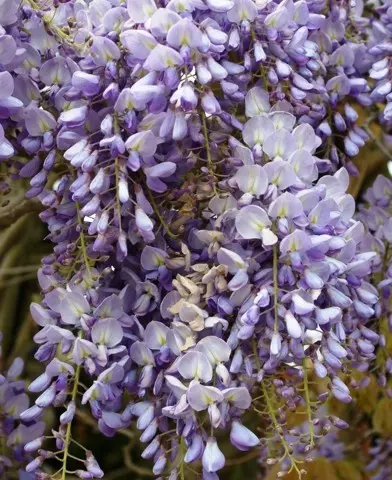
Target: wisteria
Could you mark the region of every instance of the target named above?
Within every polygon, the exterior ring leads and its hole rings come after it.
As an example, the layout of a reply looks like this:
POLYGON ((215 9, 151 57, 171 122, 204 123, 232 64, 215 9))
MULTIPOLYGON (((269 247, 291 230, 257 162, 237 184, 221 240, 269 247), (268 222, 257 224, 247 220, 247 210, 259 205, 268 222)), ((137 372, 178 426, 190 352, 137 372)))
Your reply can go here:
MULTIPOLYGON (((22 368, 17 359, 0 382, 0 426, 15 459, 1 455, 0 468, 23 469, 36 479, 105 478, 94 451, 81 444, 74 432, 78 414, 88 415, 102 436, 127 435, 141 444, 141 455, 156 477, 183 480, 190 474, 213 480, 229 465, 255 460, 261 473, 276 467, 277 479, 291 473, 302 479, 314 458, 341 459, 346 454, 338 433, 351 425, 328 407, 330 403, 351 404, 375 375, 383 396, 392 398, 392 351, 387 340, 392 328, 392 181, 380 174, 358 203, 350 193, 350 181, 361 172, 355 160, 365 145, 374 144, 388 157, 392 121, 392 6, 390 2, 299 0, 56 0, 0 0, 0 129, 1 191, 12 191, 15 182, 24 184, 26 201, 41 204, 39 219, 46 225, 52 252, 42 258, 38 279, 42 296, 29 307, 35 323, 35 359, 42 364, 39 374, 29 385, 31 407, 20 383, 14 380, 22 368), (44 428, 43 417, 55 409, 57 422, 44 428), (293 425, 289 417, 301 414, 302 422, 293 425)), ((369 450, 368 469, 376 480, 390 478, 391 466, 382 462, 391 452, 390 440, 375 438, 369 450)))
POLYGON ((26 386, 24 381, 19 379, 23 371, 23 361, 19 358, 15 358, 7 371, 0 374, 0 409, 1 413, 0 428, 0 444, 1 448, 0 465, 0 472, 1 478, 7 479, 14 478, 12 475, 19 472, 21 480, 32 480, 32 477, 24 472, 26 466, 30 459, 29 451, 29 445, 38 437, 43 435, 45 427, 45 423, 33 419, 25 421, 21 419, 23 412, 29 407, 29 398, 26 392, 26 386))

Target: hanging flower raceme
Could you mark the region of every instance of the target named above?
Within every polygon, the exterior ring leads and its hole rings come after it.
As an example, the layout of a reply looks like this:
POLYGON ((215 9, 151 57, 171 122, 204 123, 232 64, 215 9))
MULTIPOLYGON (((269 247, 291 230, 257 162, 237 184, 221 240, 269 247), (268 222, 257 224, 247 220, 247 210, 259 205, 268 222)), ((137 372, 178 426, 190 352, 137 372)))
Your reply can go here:
POLYGON ((350 161, 371 137, 370 122, 388 123, 390 104, 390 24, 386 5, 364 9, 335 2, 326 9, 323 2, 230 0, 180 1, 130 0, 125 4, 103 0, 44 3, 26 0, 21 7, 12 0, 5 10, 0 1, 0 157, 11 174, 30 182, 27 198, 38 198, 44 208, 39 217, 47 224, 54 252, 44 258, 38 274, 43 301, 31 305, 31 313, 38 326, 36 359, 45 364, 44 371, 28 388, 36 396, 34 405, 21 414, 24 422, 36 421, 48 407, 64 407, 45 451, 40 438, 28 444, 27 451, 39 451, 27 470, 47 479, 45 460, 52 457, 49 444, 53 439, 62 477, 70 473, 82 478, 100 478, 104 475, 90 451, 80 459, 82 468, 70 470, 69 448, 78 444, 71 431, 78 408, 89 408, 100 432, 110 438, 119 430, 136 429, 144 446, 142 457, 153 461, 153 474, 174 477, 200 460, 203 478, 212 479, 226 465, 225 434, 236 450, 252 450, 269 465, 280 463, 281 473, 295 469, 300 477, 304 473, 295 456, 309 458, 330 428, 345 428, 344 422, 320 407, 331 397, 349 404, 358 385, 351 373, 369 371, 385 342, 378 319, 389 294, 389 257, 380 260, 390 236, 386 213, 390 207, 389 180, 379 180, 367 200, 373 205, 369 213, 362 208, 355 219, 355 200, 347 193, 350 175, 357 171, 350 161), (287 412, 305 408, 306 426, 289 431, 286 426, 287 412), (312 390, 310 377, 323 379, 324 391, 312 390), (360 106, 369 110, 369 120, 364 126, 359 121, 360 106), (373 272, 382 272, 381 283, 375 285, 373 272))
POLYGON ((0 430, 0 441, 2 445, 2 455, 0 461, 0 474, 4 479, 13 478, 12 475, 19 474, 20 478, 31 479, 33 477, 27 474, 24 478, 22 473, 31 460, 31 451, 30 446, 36 443, 39 447, 44 434, 45 424, 38 418, 26 421, 23 417, 23 413, 29 406, 29 398, 26 392, 26 386, 24 381, 19 379, 23 372, 24 364, 22 358, 15 358, 7 370, 0 375, 0 409, 1 413, 0 430))

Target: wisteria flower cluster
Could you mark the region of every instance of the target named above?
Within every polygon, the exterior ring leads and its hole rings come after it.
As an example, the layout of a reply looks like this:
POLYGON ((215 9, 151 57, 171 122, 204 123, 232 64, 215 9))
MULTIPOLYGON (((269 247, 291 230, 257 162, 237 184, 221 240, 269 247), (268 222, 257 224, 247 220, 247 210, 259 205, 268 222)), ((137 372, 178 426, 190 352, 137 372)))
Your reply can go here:
POLYGON ((0 425, 0 443, 1 447, 0 464, 0 474, 3 479, 16 478, 10 475, 18 473, 21 480, 32 480, 33 477, 25 472, 25 467, 31 458, 29 446, 36 438, 44 434, 45 424, 41 421, 30 420, 25 421, 21 418, 23 413, 29 406, 29 399, 24 381, 19 379, 23 371, 23 362, 20 358, 16 358, 9 367, 8 370, 0 375, 0 410, 1 414, 0 425))
POLYGON ((392 191, 390 179, 379 177, 363 199, 371 206, 358 208, 348 192, 350 177, 358 172, 352 160, 368 140, 374 141, 373 124, 379 124, 387 134, 392 125, 391 6, 386 0, 377 6, 366 2, 215 0, 59 0, 0 0, 0 158, 6 167, 0 187, 10 189, 15 178, 29 184, 25 197, 42 203, 40 218, 47 225, 54 252, 43 258, 38 274, 43 301, 31 304, 31 314, 38 326, 35 358, 44 365, 41 374, 28 386, 35 403, 17 412, 29 435, 25 453, 37 452, 25 469, 39 479, 104 478, 95 456, 74 438, 72 427, 79 409, 88 409, 100 433, 110 438, 120 430, 137 431, 143 448, 142 458, 151 460, 153 475, 183 480, 188 470, 214 480, 227 463, 224 439, 239 451, 250 451, 263 468, 279 464, 279 478, 292 471, 302 478, 311 459, 328 451, 328 440, 350 425, 326 409, 329 398, 349 404, 357 390, 367 385, 367 372, 377 368, 379 383, 387 389, 392 360, 385 352, 384 316, 392 327, 391 287, 392 191), (40 426, 46 409, 60 408, 59 423, 48 436, 40 426), (305 416, 302 425, 290 427, 289 414, 300 410, 305 416), (318 378, 322 388, 312 388, 318 378))

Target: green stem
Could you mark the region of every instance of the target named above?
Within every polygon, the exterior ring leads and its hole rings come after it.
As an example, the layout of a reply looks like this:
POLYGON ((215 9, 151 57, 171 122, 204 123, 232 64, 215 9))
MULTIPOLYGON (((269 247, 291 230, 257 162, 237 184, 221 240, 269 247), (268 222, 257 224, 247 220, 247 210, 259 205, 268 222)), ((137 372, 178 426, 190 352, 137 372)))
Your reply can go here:
POLYGON ((316 445, 314 440, 315 436, 314 427, 312 419, 312 415, 310 397, 308 379, 308 375, 306 366, 304 360, 303 364, 304 378, 304 390, 306 405, 308 420, 309 425, 310 445, 312 446, 316 445))
POLYGON ((261 367, 257 347, 257 342, 254 336, 252 338, 252 346, 253 354, 255 358, 255 362, 258 369, 259 371, 261 367))
POLYGON ((362 126, 364 129, 372 139, 380 150, 387 158, 390 161, 392 161, 392 157, 391 152, 387 150, 387 149, 384 145, 376 136, 371 129, 368 124, 366 124, 362 126))
MULTIPOLYGON (((72 422, 67 423, 67 427, 64 444, 63 464, 61 470, 61 480, 66 480, 67 466, 67 461, 69 454, 69 448, 71 441, 71 434, 72 422)), ((71 396, 71 400, 75 403, 78 390, 78 387, 81 370, 81 365, 78 365, 75 372, 73 388, 71 396)))
POLYGON ((91 279, 91 273, 89 264, 89 260, 87 252, 86 244, 85 239, 83 228, 84 228, 83 222, 80 213, 80 207, 78 202, 76 202, 77 216, 77 218, 78 224, 80 228, 80 233, 79 233, 82 252, 87 274, 91 279))
POLYGON ((171 238, 175 239, 179 236, 172 232, 159 211, 159 209, 151 192, 149 188, 147 186, 147 194, 152 206, 154 211, 158 218, 161 224, 166 231, 166 232, 171 238))
POLYGON ((277 333, 278 331, 278 247, 276 243, 273 247, 273 282, 274 304, 274 332, 277 333))
POLYGON ((209 169, 212 170, 212 161, 211 152, 208 135, 208 130, 207 125, 206 116, 204 112, 201 112, 202 124, 203 130, 203 134, 205 141, 205 145, 207 157, 207 161, 209 169))
POLYGON ((181 435, 180 442, 180 455, 181 455, 179 467, 180 475, 180 480, 185 480, 184 469, 184 465, 185 447, 185 443, 183 438, 181 435))
POLYGON ((119 227, 120 233, 122 229, 121 220, 121 207, 119 195, 119 166, 118 157, 116 157, 115 162, 115 171, 116 191, 116 207, 118 218, 119 223, 119 227))
POLYGON ((266 403, 268 409, 268 413, 272 421, 273 425, 275 429, 278 433, 282 445, 284 449, 285 455, 289 458, 291 465, 290 472, 293 468, 297 473, 300 480, 302 477, 302 471, 298 468, 296 460, 293 457, 290 451, 290 449, 285 439, 283 434, 281 432, 281 428, 275 414, 271 399, 269 395, 268 390, 265 384, 264 379, 261 383, 263 393, 266 403))

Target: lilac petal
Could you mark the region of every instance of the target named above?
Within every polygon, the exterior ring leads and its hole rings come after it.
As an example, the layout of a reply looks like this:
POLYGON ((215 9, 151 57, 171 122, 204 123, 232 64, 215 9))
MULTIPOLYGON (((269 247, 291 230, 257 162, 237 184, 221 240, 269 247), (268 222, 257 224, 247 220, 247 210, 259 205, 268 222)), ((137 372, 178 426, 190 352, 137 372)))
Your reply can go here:
POLYGON ((283 254, 297 252, 305 252, 310 249, 312 245, 308 235, 304 232, 300 230, 293 230, 295 231, 285 237, 280 244, 280 249, 283 254))
POLYGON ((217 337, 213 336, 207 336, 198 342, 196 346, 196 350, 200 351, 206 355, 213 366, 221 362, 225 362, 229 360, 231 352, 231 349, 225 341, 217 337))
POLYGON ((343 308, 347 308, 352 304, 352 300, 342 292, 339 290, 333 287, 329 287, 327 290, 330 298, 333 304, 338 307, 343 308))
POLYGON ((57 123, 53 115, 46 111, 42 109, 34 108, 30 108, 27 112, 25 118, 25 122, 26 128, 28 132, 31 136, 40 136, 47 132, 56 128, 57 123))
POLYGON ((233 421, 231 430, 230 435, 230 440, 233 445, 238 449, 244 451, 248 450, 253 447, 259 445, 260 441, 258 437, 250 430, 238 421, 233 421))
POLYGON ((186 379, 193 379, 200 380, 206 383, 210 382, 212 378, 212 368, 211 364, 205 354, 201 352, 197 351, 193 351, 185 354, 180 360, 178 366, 178 370, 182 377, 186 379))
POLYGON ((111 40, 107 37, 95 36, 93 40, 92 46, 90 48, 90 52, 93 59, 96 65, 101 66, 106 66, 109 62, 118 60, 120 58, 121 54, 119 47, 111 40))
POLYGON ((245 112, 247 117, 253 117, 264 114, 269 112, 270 109, 269 94, 264 90, 259 87, 252 87, 247 93, 245 99, 245 112))
POLYGON ((233 388, 228 388, 223 391, 223 395, 226 402, 235 407, 241 409, 246 410, 250 407, 252 399, 249 392, 247 388, 243 387, 231 387, 233 388))
MULTIPOLYGON (((238 232, 243 238, 248 239, 252 239, 261 238, 262 233, 264 229, 268 229, 268 227, 272 224, 266 212, 262 208, 255 205, 250 205, 241 209, 237 215, 235 221, 235 225, 238 232)), ((276 243, 277 239, 275 236, 273 243, 276 243)))
POLYGON ((277 186, 281 190, 285 189, 295 184, 297 180, 296 175, 292 166, 286 161, 280 158, 275 158, 274 162, 269 162, 263 167, 268 174, 269 182, 277 186))
POLYGON ((205 410, 213 403, 218 403, 222 402, 224 397, 219 389, 215 387, 205 386, 197 382, 191 384, 187 392, 187 399, 190 406, 196 411, 201 411, 205 410))
POLYGON ((287 331, 290 336, 297 339, 302 337, 302 333, 303 333, 300 325, 298 321, 289 309, 286 313, 284 318, 285 320, 287 331))
POLYGON ((139 153, 140 155, 151 156, 156 152, 157 145, 158 143, 156 138, 151 131, 143 131, 130 136, 125 143, 126 148, 130 151, 134 151, 139 153))
POLYGON ((292 154, 295 148, 294 140, 292 134, 283 129, 281 129, 270 135, 265 139, 263 148, 265 153, 267 154, 269 158, 273 158, 278 157, 286 159, 292 154))
POLYGON ((6 72, 0 72, 0 99, 6 98, 12 95, 12 94, 14 90, 14 81, 12 76, 9 72, 5 71, 6 72))
POLYGON ((292 300, 294 308, 295 313, 299 315, 305 315, 311 312, 315 309, 315 305, 310 301, 305 300, 305 298, 297 293, 294 293, 292 300))
POLYGON ((169 330, 167 326, 160 322, 154 321, 150 321, 146 327, 144 334, 144 339, 147 346, 152 350, 160 350, 166 343, 166 337, 169 330))
POLYGON ((238 186, 242 192, 246 193, 250 193, 258 197, 262 195, 266 192, 268 185, 268 179, 267 175, 263 169, 260 165, 246 165, 239 168, 234 178, 238 186))
POLYGON ((154 49, 157 44, 156 39, 149 33, 143 30, 127 30, 120 34, 120 38, 121 42, 124 46, 131 54, 134 57, 141 60, 145 60, 149 56, 150 52, 154 49))
POLYGON ((152 16, 150 20, 150 29, 155 38, 160 38, 158 37, 164 38, 169 30, 173 25, 181 20, 181 17, 175 12, 166 8, 158 8, 152 16))
POLYGON ((261 115, 256 115, 246 122, 242 133, 244 141, 248 146, 252 148, 256 145, 263 145, 264 141, 274 133, 275 129, 272 121, 267 116, 261 115))
POLYGON ((244 270, 238 270, 237 272, 228 284, 228 287, 230 291, 236 291, 248 284, 249 278, 248 273, 244 270))
POLYGON ((269 117, 272 121, 277 131, 284 129, 290 132, 294 126, 296 122, 296 120, 295 116, 288 112, 284 111, 274 111, 269 114, 269 117))
POLYGON ((127 0, 127 9, 129 16, 131 20, 136 23, 143 23, 151 17, 157 9, 156 5, 154 0, 127 0))
POLYGON ((215 472, 223 468, 225 464, 225 458, 223 454, 219 448, 215 438, 213 437, 209 437, 202 457, 202 464, 204 469, 208 472, 215 472))
POLYGON ((90 74, 83 72, 78 71, 73 74, 72 79, 72 85, 82 91, 85 95, 89 96, 93 96, 97 94, 99 90, 99 76, 90 74))
POLYGON ((6 159, 11 157, 14 155, 15 151, 13 147, 9 141, 4 138, 3 140, 0 140, 0 159, 6 159))
POLYGON ((338 359, 347 357, 347 351, 343 348, 339 342, 330 336, 329 336, 327 340, 327 344, 328 348, 333 355, 338 358, 338 359))
MULTIPOLYGON (((0 64, 5 65, 9 64, 14 58, 17 50, 17 46, 15 40, 11 35, 7 35, 1 34, 0 37, 0 64)), ((2 29, 3 34, 5 29, 2 29)), ((6 5, 9 6, 11 5, 6 5)))
POLYGON ((239 24, 244 21, 248 21, 252 22, 256 18, 257 14, 257 8, 255 4, 252 0, 236 0, 234 7, 227 12, 227 17, 230 22, 239 24))
POLYGON ((102 319, 93 326, 91 333, 91 337, 93 342, 97 344, 104 345, 109 348, 113 347, 119 344, 123 337, 123 330, 119 322, 114 319, 109 318, 107 319, 102 319))
POLYGON ((281 336, 278 332, 274 332, 272 335, 270 347, 270 350, 271 354, 276 356, 279 355, 280 352, 282 347, 282 340, 281 336))
POLYGON ((193 435, 191 443, 187 450, 187 451, 184 457, 184 462, 187 463, 192 463, 197 460, 201 458, 202 454, 203 454, 204 446, 203 440, 201 435, 197 433, 193 435))
POLYGON ((71 292, 65 296, 63 300, 61 300, 58 310, 61 316, 63 323, 68 324, 75 324, 79 322, 80 318, 84 313, 88 313, 90 310, 90 306, 86 299, 82 295, 75 292, 71 292))
POLYGON ((186 18, 184 18, 174 24, 170 29, 167 34, 167 38, 166 38, 168 45, 177 49, 181 47, 187 46, 191 48, 198 48, 202 46, 202 34, 198 27, 195 24, 195 23, 186 18))
POLYGON ((165 380, 168 387, 174 394, 178 400, 179 399, 182 398, 186 394, 188 390, 186 386, 177 378, 173 376, 169 375, 165 375, 165 380))
POLYGON ((160 267, 165 265, 166 259, 168 255, 165 251, 158 248, 147 245, 143 250, 140 259, 142 267, 147 271, 151 271, 156 270, 160 267))
POLYGON ((64 124, 71 128, 79 126, 85 123, 88 111, 88 106, 81 106, 62 112, 59 118, 59 122, 64 124))
POLYGON ((148 365, 154 365, 155 363, 154 357, 151 351, 145 343, 138 341, 131 345, 130 352, 130 356, 133 361, 137 364, 141 366, 148 365))
POLYGON ((302 203, 297 197, 292 194, 288 192, 285 192, 273 201, 269 208, 268 213, 273 219, 278 217, 282 218, 286 217, 290 219, 300 216, 303 212, 303 208, 302 203))
POLYGON ((350 403, 352 399, 350 395, 350 392, 347 386, 341 381, 339 377, 334 377, 333 381, 332 382, 332 392, 333 394, 336 398, 344 403, 350 403))
POLYGON ((315 135, 313 128, 308 124, 305 123, 298 126, 294 129, 292 133, 297 149, 302 149, 312 153, 316 150, 321 143, 321 139, 315 135))
POLYGON ((246 269, 247 265, 240 255, 228 249, 222 247, 218 250, 217 257, 218 262, 222 265, 227 266, 230 273, 235 274, 240 269, 246 269))
POLYGON ((181 66, 184 62, 180 54, 170 47, 159 44, 153 49, 147 58, 143 65, 146 70, 151 71, 163 71, 169 68, 177 66, 181 66))
POLYGON ((176 170, 177 166, 175 163, 171 162, 163 162, 158 164, 151 167, 145 168, 144 171, 147 176, 154 178, 165 178, 171 176, 176 170))
POLYGON ((70 69, 70 66, 64 58, 60 56, 56 56, 51 59, 46 61, 41 67, 39 73, 40 79, 44 84, 48 86, 55 85, 63 85, 70 82, 72 73, 70 69))

